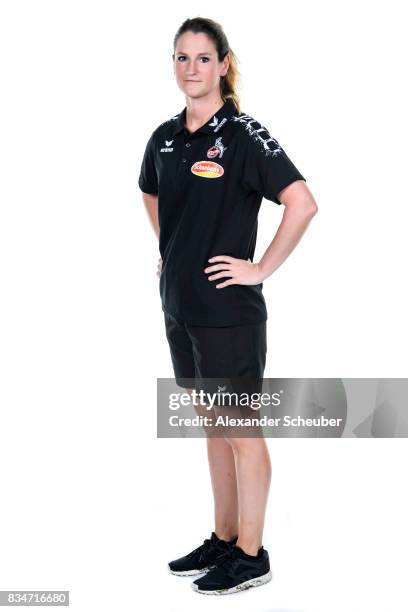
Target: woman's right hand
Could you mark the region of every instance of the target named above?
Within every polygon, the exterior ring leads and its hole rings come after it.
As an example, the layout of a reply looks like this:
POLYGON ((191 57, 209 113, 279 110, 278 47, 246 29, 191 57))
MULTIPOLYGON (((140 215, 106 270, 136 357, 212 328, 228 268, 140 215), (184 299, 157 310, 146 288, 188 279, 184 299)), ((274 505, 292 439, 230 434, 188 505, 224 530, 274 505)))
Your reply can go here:
POLYGON ((157 268, 157 272, 156 273, 159 278, 160 278, 162 266, 162 259, 160 256, 159 261, 157 268))

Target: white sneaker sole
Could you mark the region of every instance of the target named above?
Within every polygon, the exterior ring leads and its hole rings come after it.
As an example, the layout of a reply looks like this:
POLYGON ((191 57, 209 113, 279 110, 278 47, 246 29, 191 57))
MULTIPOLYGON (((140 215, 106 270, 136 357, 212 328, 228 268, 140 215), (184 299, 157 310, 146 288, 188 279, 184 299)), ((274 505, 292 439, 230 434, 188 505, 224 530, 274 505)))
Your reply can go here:
POLYGON ((178 576, 192 576, 202 574, 206 574, 213 567, 207 567, 200 570, 177 571, 175 571, 171 570, 169 565, 168 564, 168 569, 171 574, 178 576))
POLYGON ((272 580, 272 573, 270 570, 269 572, 259 577, 254 578, 246 581, 236 586, 229 589, 211 590, 201 590, 194 582, 190 585, 196 592, 207 595, 222 595, 236 593, 254 587, 260 586, 265 584, 272 580))

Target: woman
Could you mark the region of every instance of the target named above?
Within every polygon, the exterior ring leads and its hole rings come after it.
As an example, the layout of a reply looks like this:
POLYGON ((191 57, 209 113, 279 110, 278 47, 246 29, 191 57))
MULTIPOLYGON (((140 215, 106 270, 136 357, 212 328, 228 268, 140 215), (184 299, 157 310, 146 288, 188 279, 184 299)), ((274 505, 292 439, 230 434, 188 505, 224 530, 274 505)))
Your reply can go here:
MULTIPOLYGON (((166 332, 177 384, 193 390, 189 380, 224 378, 262 380, 265 365, 267 312, 262 292, 262 282, 280 266, 297 244, 318 208, 305 180, 269 131, 252 117, 242 112, 235 89, 238 75, 235 56, 220 25, 210 19, 194 18, 183 23, 175 36, 173 60, 177 83, 185 96, 186 108, 154 130, 146 146, 139 181, 148 215, 159 240, 160 257, 158 271, 166 332), (257 231, 257 217, 263 197, 285 207, 279 230, 259 262, 253 262, 257 231)), ((268 450, 263 437, 240 437, 229 432, 224 436, 207 436, 207 450, 214 495, 215 523, 211 536, 192 552, 169 563, 170 572, 177 575, 205 574, 191 584, 198 593, 225 594, 264 584, 271 579, 268 554, 261 544, 271 472, 268 450)), ((215 418, 221 409, 213 407, 210 413, 215 418)))

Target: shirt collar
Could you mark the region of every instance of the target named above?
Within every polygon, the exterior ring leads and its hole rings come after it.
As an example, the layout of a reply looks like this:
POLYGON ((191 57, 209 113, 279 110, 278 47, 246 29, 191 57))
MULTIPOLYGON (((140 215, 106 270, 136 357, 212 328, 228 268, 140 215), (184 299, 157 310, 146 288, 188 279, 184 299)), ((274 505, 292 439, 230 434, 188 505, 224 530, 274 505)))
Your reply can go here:
MULTIPOLYGON (((237 111, 232 98, 227 98, 223 106, 219 109, 215 115, 210 118, 208 122, 196 130, 197 132, 201 132, 209 134, 217 133, 224 128, 228 121, 237 111)), ((171 122, 170 135, 174 136, 185 129, 186 111, 186 106, 181 112, 170 120, 171 122)))

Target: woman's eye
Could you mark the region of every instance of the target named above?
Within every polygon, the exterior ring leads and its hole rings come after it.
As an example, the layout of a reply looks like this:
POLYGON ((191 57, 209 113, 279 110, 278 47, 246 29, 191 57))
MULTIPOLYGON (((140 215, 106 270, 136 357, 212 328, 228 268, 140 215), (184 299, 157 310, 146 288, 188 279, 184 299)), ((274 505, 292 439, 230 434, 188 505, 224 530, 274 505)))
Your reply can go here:
MULTIPOLYGON (((185 58, 185 56, 178 56, 177 60, 178 58, 179 62, 180 60, 184 60, 185 58)), ((203 63, 207 63, 208 60, 209 62, 209 58, 207 57, 203 57, 200 59, 207 60, 203 63)))

